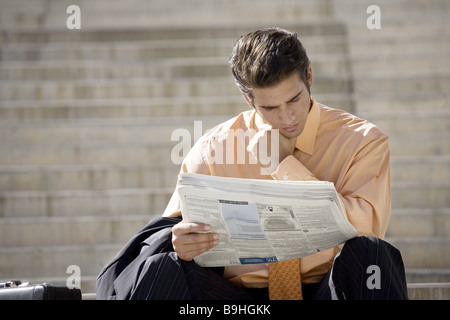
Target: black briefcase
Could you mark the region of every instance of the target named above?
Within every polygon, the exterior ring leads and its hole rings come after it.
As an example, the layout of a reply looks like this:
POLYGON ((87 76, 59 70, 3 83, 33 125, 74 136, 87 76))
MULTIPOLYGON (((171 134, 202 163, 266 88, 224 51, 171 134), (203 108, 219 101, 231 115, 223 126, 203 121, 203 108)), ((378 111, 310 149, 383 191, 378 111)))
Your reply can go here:
POLYGON ((12 282, 0 283, 0 300, 82 300, 81 290, 77 288, 69 288, 63 285, 56 285, 48 283, 38 284, 34 285, 26 284, 24 285, 17 281, 10 281, 12 282))

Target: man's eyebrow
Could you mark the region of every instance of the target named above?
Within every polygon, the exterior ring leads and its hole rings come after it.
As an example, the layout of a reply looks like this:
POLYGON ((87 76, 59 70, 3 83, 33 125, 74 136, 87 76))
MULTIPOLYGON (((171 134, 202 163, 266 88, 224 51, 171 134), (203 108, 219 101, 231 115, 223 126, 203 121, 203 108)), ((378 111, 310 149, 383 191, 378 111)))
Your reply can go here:
MULTIPOLYGON (((303 91, 305 89, 301 89, 301 91, 299 92, 292 98, 288 101, 286 102, 289 103, 293 101, 299 97, 303 91)), ((279 106, 277 106, 260 106, 260 108, 275 108, 279 106)))
POLYGON ((303 89, 298 93, 296 94, 298 95, 296 95, 291 99, 288 101, 288 103, 293 101, 299 97, 303 91, 303 89))

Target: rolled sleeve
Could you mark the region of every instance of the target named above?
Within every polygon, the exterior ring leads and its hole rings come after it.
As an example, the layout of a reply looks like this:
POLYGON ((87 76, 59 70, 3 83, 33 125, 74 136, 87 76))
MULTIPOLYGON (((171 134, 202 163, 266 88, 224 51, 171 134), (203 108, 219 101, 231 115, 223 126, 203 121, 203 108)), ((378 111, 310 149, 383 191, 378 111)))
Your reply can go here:
POLYGON ((276 170, 272 174, 272 178, 276 180, 284 180, 299 181, 318 180, 311 171, 306 168, 303 164, 292 155, 290 155, 283 160, 278 166, 276 170))

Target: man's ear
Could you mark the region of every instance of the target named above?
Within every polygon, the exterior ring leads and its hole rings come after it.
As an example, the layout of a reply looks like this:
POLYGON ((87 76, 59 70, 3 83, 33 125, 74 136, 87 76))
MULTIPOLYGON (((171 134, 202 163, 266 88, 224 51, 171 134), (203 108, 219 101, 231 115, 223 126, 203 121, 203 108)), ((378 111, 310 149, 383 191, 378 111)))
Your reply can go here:
POLYGON ((312 86, 313 82, 312 69, 311 65, 309 65, 307 75, 307 79, 310 89, 312 86))

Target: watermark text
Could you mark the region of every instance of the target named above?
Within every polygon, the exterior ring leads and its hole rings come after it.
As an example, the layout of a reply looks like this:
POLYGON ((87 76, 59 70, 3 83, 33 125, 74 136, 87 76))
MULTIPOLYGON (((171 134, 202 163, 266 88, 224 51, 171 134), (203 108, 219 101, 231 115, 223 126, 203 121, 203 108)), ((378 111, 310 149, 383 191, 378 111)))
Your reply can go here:
POLYGON ((81 10, 79 6, 77 5, 71 5, 67 7, 66 12, 66 13, 71 14, 67 19, 66 23, 67 29, 71 30, 76 29, 81 29, 81 10))

